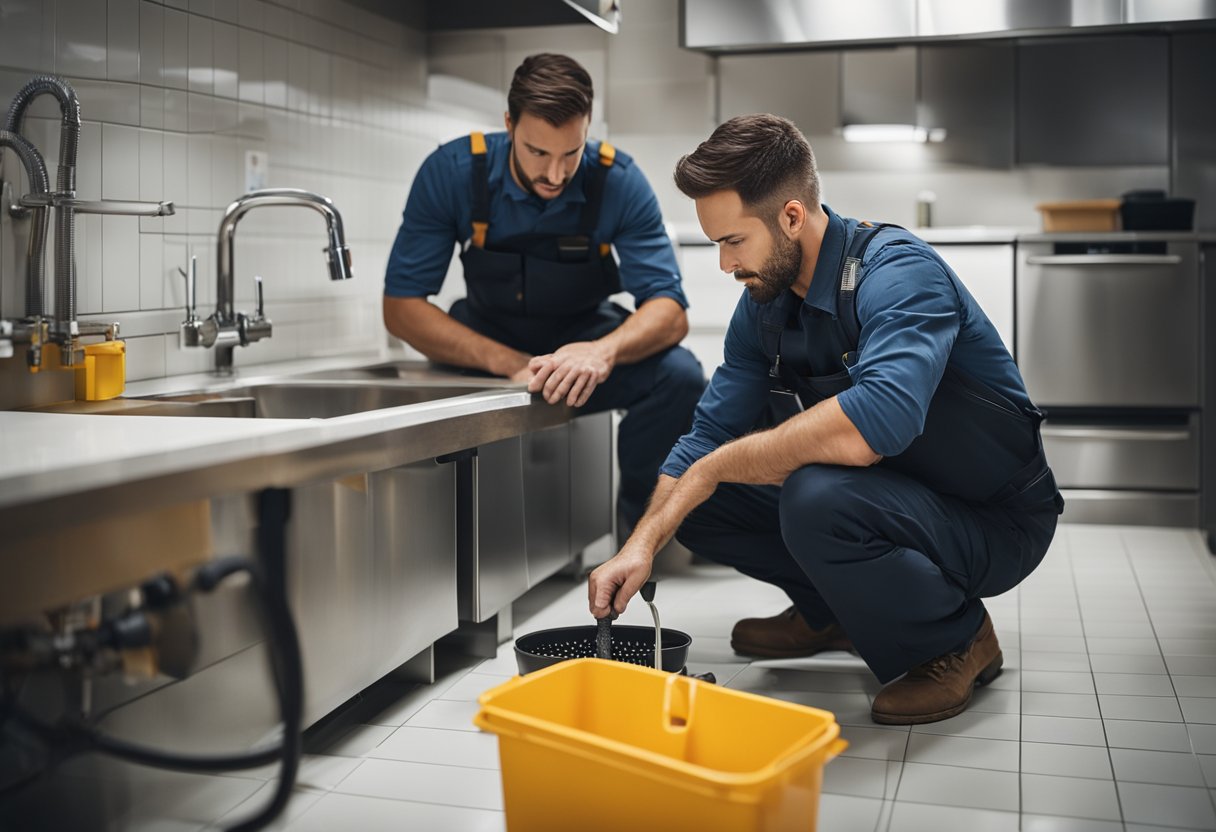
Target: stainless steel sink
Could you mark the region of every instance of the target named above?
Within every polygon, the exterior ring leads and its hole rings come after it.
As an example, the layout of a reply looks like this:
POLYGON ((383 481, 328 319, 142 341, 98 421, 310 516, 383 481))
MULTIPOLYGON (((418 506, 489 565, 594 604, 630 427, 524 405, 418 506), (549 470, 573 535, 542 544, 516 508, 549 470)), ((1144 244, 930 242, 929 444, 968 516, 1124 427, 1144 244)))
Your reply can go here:
POLYGON ((39 409, 44 411, 116 415, 219 417, 236 418, 323 419, 376 410, 420 404, 485 392, 486 388, 476 385, 452 384, 416 384, 406 383, 378 384, 348 380, 323 381, 319 380, 264 383, 239 387, 136 399, 121 398, 103 402, 70 402, 39 409))

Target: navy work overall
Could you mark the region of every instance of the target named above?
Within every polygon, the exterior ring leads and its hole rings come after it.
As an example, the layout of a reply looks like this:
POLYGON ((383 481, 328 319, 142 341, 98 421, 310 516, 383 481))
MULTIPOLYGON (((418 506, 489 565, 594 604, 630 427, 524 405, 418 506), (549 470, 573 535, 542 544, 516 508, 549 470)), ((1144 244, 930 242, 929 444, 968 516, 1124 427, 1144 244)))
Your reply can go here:
MULTIPOLYGON (((453 304, 450 316, 480 333, 529 355, 548 355, 567 343, 598 339, 620 326, 631 313, 607 299, 622 288, 618 268, 608 241, 594 242, 606 180, 615 160, 615 149, 606 142, 600 144, 598 164, 583 169, 585 201, 575 235, 522 234, 488 245, 490 208, 489 177, 484 136, 476 132, 469 137, 473 158, 472 236, 461 256, 468 297, 453 304)), ((639 519, 657 479, 659 467, 677 438, 688 429, 692 410, 705 384, 697 359, 681 347, 671 347, 634 364, 616 366, 580 410, 588 414, 617 408, 628 411, 618 430, 619 491, 618 512, 627 530, 639 519)))
MULTIPOLYGON (((979 598, 998 594, 1014 586, 1041 561, 1063 504, 1041 446, 1038 409, 1023 410, 996 391, 949 363, 929 405, 923 431, 904 451, 868 468, 811 464, 793 473, 781 487, 725 485, 687 520, 678 538, 695 552, 783 588, 813 629, 839 621, 880 681, 889 681, 917 664, 964 646, 979 628, 984 610, 979 598)), ((860 267, 867 247, 883 226, 856 227, 845 248, 836 297, 836 318, 818 317, 816 336, 832 339, 840 366, 812 369, 798 315, 803 299, 788 291, 764 308, 760 322, 761 347, 771 363, 770 418, 777 423, 852 386, 848 368, 857 363, 860 332, 855 295, 865 276, 860 267)))
POLYGON ((608 241, 592 247, 592 237, 599 219, 605 181, 615 158, 615 149, 606 142, 600 144, 599 163, 585 169, 585 199, 577 233, 566 237, 547 234, 522 234, 487 245, 490 213, 489 179, 485 139, 479 132, 470 136, 473 159, 472 237, 461 255, 468 298, 454 305, 450 313, 464 324, 514 348, 535 355, 546 354, 571 341, 596 339, 616 328, 629 313, 606 299, 622 290, 619 274, 608 241))

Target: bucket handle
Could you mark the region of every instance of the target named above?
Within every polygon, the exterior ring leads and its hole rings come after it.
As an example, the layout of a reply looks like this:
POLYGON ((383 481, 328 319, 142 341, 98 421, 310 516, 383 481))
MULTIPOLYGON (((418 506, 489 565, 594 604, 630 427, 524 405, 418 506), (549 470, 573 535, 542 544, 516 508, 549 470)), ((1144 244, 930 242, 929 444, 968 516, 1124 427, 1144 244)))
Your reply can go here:
POLYGON ((670 733, 679 733, 686 732, 692 720, 696 691, 696 684, 688 678, 677 674, 667 676, 665 682, 663 704, 661 717, 663 729, 670 733))
POLYGON ((848 741, 843 739, 838 738, 831 743, 825 750, 824 755, 824 764, 834 759, 842 753, 849 745, 848 741))

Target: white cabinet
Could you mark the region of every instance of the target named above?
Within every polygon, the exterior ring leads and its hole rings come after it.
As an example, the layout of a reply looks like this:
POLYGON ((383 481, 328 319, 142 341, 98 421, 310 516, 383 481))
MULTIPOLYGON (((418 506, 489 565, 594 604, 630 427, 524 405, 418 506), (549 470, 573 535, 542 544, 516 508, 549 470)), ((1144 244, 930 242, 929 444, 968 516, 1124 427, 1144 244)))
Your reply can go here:
POLYGON ((938 243, 932 246, 954 271, 994 325, 1011 356, 1014 352, 1014 247, 1013 243, 993 244, 956 244, 938 243))

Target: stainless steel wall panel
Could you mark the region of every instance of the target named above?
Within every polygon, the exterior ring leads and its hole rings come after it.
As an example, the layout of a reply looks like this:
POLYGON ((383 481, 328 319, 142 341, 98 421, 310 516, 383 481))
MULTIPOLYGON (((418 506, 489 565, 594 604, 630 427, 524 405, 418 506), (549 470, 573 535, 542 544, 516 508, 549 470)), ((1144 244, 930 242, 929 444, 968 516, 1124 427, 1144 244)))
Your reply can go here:
POLYGON ((522 450, 522 439, 516 437, 480 446, 476 455, 457 463, 457 556, 459 595, 458 612, 461 619, 474 622, 486 621, 526 591, 529 585, 526 548, 522 450))
POLYGON ((1134 255, 1053 256, 1051 244, 1020 244, 1016 282, 1017 300, 1016 333, 1019 364, 1031 398, 1040 406, 1099 407, 1158 407, 1191 408, 1199 406, 1199 278, 1195 243, 1169 243, 1167 256, 1139 258, 1134 255))
POLYGON ((846 51, 841 54, 841 116, 843 124, 917 124, 917 52, 915 47, 897 47, 899 48, 846 51))
POLYGON ((373 561, 377 582, 373 593, 366 601, 373 613, 370 628, 364 635, 369 664, 360 683, 365 686, 401 665, 458 626, 456 571, 456 510, 455 465, 426 460, 368 475, 373 524, 373 561))
POLYGON ((613 499, 617 487, 613 473, 613 421, 611 411, 576 418, 570 425, 570 554, 577 553, 612 530, 613 499))
POLYGON ((534 586, 569 562, 572 555, 570 529, 571 505, 570 433, 568 425, 563 425, 527 434, 523 439, 524 517, 529 585, 534 586))

